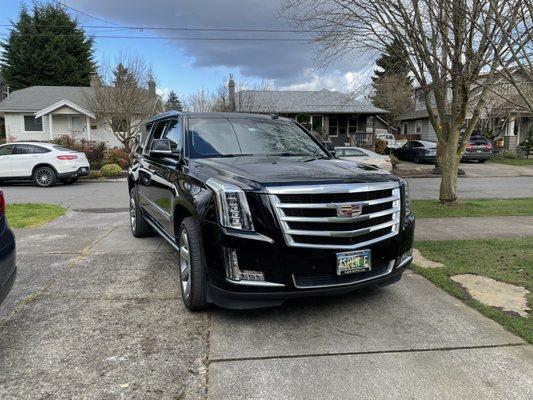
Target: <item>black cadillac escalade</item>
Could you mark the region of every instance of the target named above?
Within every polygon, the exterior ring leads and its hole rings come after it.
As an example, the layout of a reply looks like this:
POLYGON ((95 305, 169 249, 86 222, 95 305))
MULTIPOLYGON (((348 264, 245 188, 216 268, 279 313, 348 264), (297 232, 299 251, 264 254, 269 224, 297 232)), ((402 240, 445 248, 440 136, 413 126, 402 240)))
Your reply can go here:
POLYGON ((288 298, 346 293, 367 285, 385 285, 397 282, 410 262, 415 218, 411 214, 406 182, 378 168, 334 158, 314 136, 292 120, 273 116, 227 113, 187 113, 169 112, 152 118, 147 125, 147 138, 136 145, 129 177, 131 231, 136 238, 158 233, 179 253, 179 270, 183 302, 191 310, 199 310, 213 304, 228 308, 248 308, 278 305, 288 298))

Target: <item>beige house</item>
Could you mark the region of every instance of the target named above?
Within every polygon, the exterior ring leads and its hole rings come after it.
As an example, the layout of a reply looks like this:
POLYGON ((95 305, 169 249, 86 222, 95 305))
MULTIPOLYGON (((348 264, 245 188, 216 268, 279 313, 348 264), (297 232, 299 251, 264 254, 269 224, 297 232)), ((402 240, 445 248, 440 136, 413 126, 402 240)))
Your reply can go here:
MULTIPOLYGON (((110 147, 118 147, 122 146, 108 125, 98 120, 96 116, 90 109, 89 105, 91 97, 95 95, 95 87, 41 86, 34 86, 12 92, 0 104, 0 114, 4 119, 4 129, 7 138, 17 141, 49 141, 61 135, 69 135, 74 138, 106 143, 110 147)), ((146 92, 154 97, 154 115, 162 110, 162 100, 155 92, 155 86, 146 92)))

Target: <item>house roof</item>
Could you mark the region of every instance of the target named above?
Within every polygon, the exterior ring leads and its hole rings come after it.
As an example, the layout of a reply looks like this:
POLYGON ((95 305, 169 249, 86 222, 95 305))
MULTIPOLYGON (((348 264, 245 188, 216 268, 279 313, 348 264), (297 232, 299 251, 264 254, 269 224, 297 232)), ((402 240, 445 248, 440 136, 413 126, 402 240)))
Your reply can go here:
POLYGON ((344 93, 323 89, 318 91, 277 91, 247 90, 241 91, 236 94, 236 107, 238 111, 261 112, 300 113, 321 113, 380 114, 389 112, 365 102, 359 101, 344 93))
POLYGON ((95 88, 91 87, 67 86, 33 86, 27 88, 11 92, 9 96, 0 103, 0 112, 38 112, 62 101, 67 101, 74 104, 83 109, 88 110, 92 109, 87 100, 95 95, 95 88))
POLYGON ((48 114, 65 106, 77 111, 80 113, 92 118, 95 118, 95 114, 88 110, 74 103, 67 100, 62 100, 58 102, 53 104, 52 105, 41 110, 35 114, 35 117, 38 118, 48 114))
POLYGON ((426 109, 421 109, 423 110, 410 111, 400 115, 398 118, 399 121, 406 120, 410 120, 427 118, 429 117, 428 113, 426 109))

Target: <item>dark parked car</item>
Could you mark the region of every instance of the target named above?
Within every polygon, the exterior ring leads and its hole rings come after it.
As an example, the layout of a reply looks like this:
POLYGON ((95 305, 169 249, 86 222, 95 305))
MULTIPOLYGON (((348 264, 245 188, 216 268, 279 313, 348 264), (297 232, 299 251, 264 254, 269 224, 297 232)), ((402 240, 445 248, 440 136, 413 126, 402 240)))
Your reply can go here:
POLYGON ((140 237, 158 233, 178 252, 182 300, 190 310, 202 310, 211 303, 228 308, 248 308, 278 305, 290 298, 345 293, 369 285, 387 285, 398 281, 410 262, 415 219, 411 213, 406 182, 375 167, 338 159, 328 154, 323 144, 292 120, 273 116, 224 113, 186 113, 170 112, 152 118, 147 125, 147 137, 134 154, 128 180, 130 195, 130 219, 132 235, 140 237))
POLYGON ((9 228, 7 224, 7 219, 5 215, 5 202, 3 193, 0 189, 0 304, 1 304, 9 292, 15 280, 16 274, 15 238, 12 231, 9 228))
POLYGON ((397 158, 401 160, 412 161, 416 163, 429 162, 434 163, 436 159, 437 144, 434 142, 418 140, 416 141, 410 141, 401 147, 394 150, 394 154, 397 158))
POLYGON ((464 154, 461 161, 469 161, 473 160, 478 162, 483 163, 489 159, 492 153, 493 147, 491 141, 486 138, 482 135, 478 134, 479 135, 472 135, 468 143, 464 154))

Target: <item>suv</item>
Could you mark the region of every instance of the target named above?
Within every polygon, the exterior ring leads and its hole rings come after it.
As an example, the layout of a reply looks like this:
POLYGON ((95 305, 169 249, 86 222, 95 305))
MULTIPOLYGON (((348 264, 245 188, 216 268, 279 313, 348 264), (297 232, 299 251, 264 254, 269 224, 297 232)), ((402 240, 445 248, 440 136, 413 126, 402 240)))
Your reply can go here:
POLYGON ((335 158, 309 132, 292 120, 273 116, 227 113, 186 113, 170 112, 154 117, 147 123, 147 139, 137 144, 128 177, 131 231, 136 238, 158 233, 179 253, 179 270, 183 302, 191 310, 200 310, 213 303, 226 308, 251 308, 278 305, 288 298, 345 293, 367 285, 385 285, 397 282, 410 262, 415 219, 411 213, 406 182, 378 168, 335 158))
POLYGON ((469 161, 473 160, 482 163, 486 162, 490 157, 492 153, 493 147, 491 141, 486 138, 481 134, 477 133, 478 134, 473 134, 470 138, 463 155, 461 161, 469 161))

